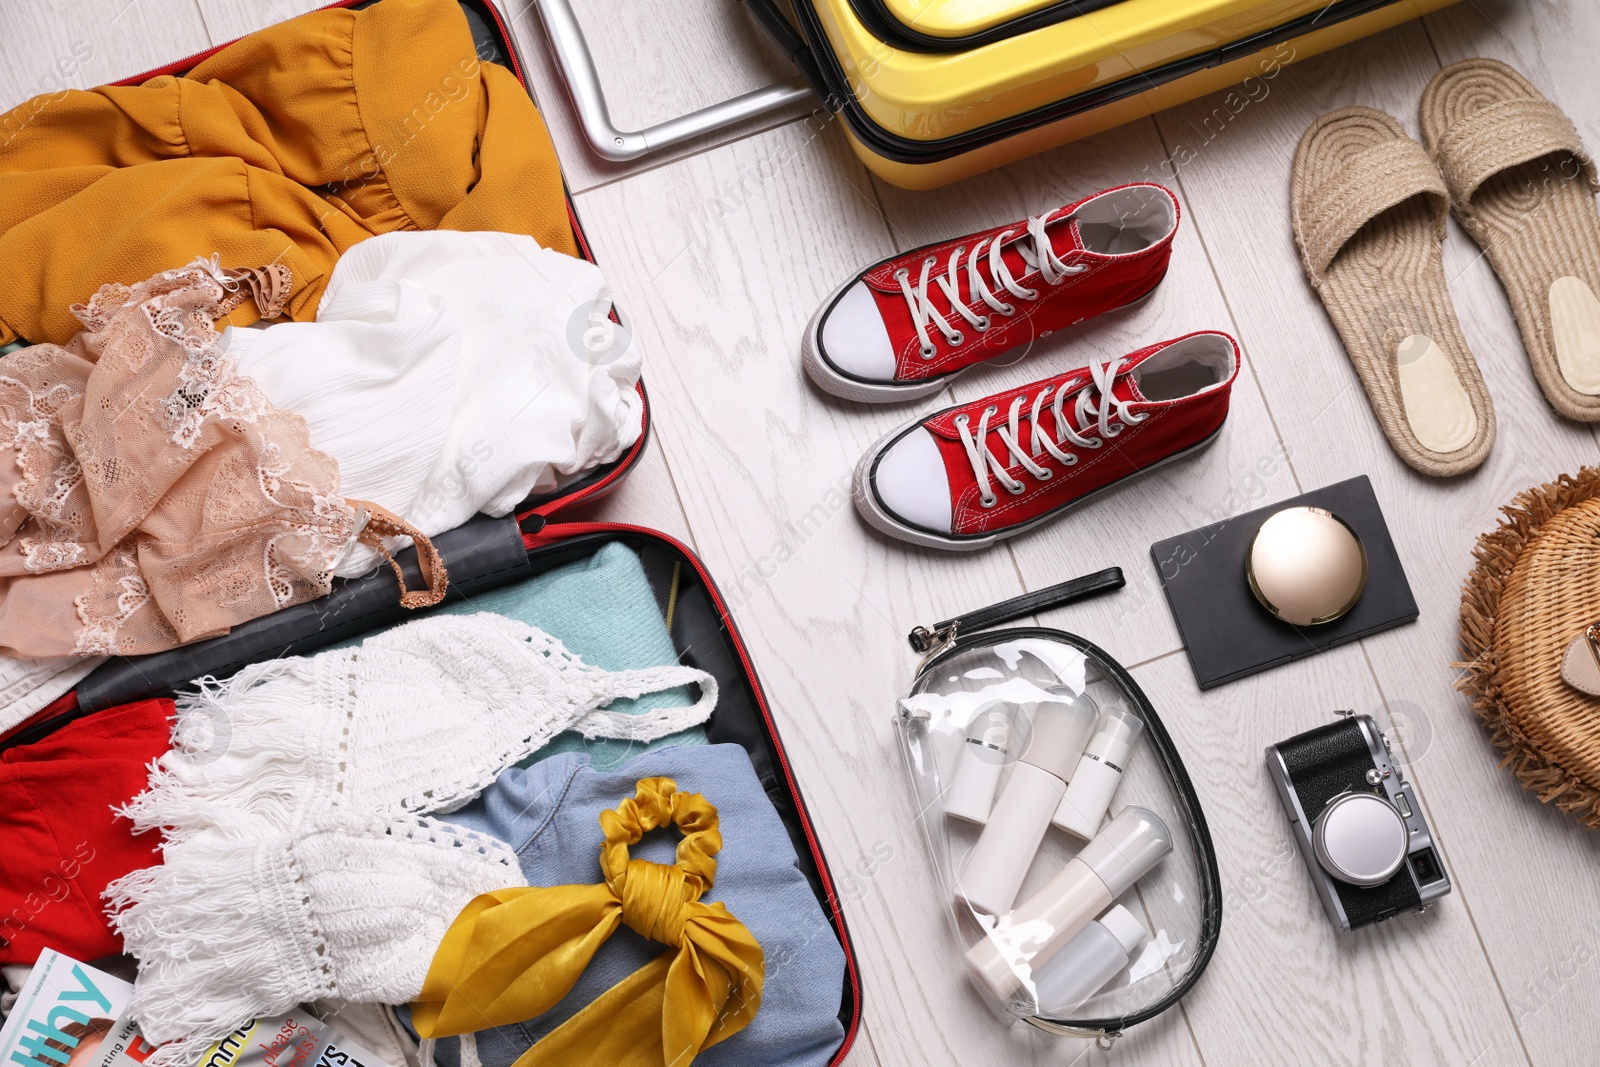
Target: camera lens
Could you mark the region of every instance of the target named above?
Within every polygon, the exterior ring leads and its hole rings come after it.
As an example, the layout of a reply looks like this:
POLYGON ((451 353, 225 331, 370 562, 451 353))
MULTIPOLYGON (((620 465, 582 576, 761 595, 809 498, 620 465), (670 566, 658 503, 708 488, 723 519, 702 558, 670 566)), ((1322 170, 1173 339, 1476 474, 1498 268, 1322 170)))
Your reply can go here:
POLYGON ((1398 812, 1385 800, 1370 793, 1347 793, 1334 798, 1315 821, 1313 835, 1314 850, 1319 863, 1332 877, 1356 886, 1373 886, 1382 884, 1395 874, 1405 860, 1408 830, 1398 812))

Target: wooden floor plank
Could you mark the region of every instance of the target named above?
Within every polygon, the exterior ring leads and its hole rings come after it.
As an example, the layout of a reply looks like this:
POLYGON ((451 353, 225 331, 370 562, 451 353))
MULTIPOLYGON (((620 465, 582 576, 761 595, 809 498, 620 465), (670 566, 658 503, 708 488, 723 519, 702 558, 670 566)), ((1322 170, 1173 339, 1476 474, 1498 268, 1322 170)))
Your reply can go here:
POLYGON ((231 41, 253 31, 288 20, 298 15, 326 6, 326 0, 193 0, 198 6, 213 42, 219 44, 231 41))
POLYGON ((8 43, 0 52, 0 112, 27 100, 69 88, 88 88, 128 77, 206 48, 210 42, 194 0, 54 0, 50 3, 0 3, 0 39, 8 43))

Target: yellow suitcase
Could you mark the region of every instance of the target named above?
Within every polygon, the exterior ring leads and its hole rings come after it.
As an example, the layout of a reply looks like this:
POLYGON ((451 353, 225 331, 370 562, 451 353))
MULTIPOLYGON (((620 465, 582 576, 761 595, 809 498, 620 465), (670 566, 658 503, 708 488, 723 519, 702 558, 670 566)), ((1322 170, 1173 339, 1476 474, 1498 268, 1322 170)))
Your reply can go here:
MULTIPOLYGON (((853 148, 870 170, 897 186, 928 189, 967 177, 1223 88, 1239 84, 1241 101, 1259 94, 1285 65, 1447 6, 1447 0, 1109 0, 792 0, 814 79, 830 105, 844 117, 853 148)), ((765 0, 750 0, 770 29, 775 27, 765 0)))
POLYGON ((1072 141, 1221 89, 1238 86, 1203 124, 1224 126, 1249 100, 1262 98, 1282 67, 1446 6, 1455 0, 790 0, 799 33, 773 0, 744 0, 804 75, 633 132, 614 127, 586 41, 568 0, 529 0, 538 10, 588 143, 603 158, 624 162, 817 96, 843 117, 852 147, 870 170, 905 189, 933 188, 1072 141))

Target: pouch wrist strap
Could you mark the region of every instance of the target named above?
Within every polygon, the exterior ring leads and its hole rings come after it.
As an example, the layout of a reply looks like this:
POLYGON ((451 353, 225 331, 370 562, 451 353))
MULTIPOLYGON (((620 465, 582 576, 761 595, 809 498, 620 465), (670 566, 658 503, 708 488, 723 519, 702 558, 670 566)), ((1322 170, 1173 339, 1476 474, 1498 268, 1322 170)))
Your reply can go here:
POLYGON ((963 614, 928 627, 916 627, 907 637, 914 652, 926 653, 941 643, 953 641, 957 634, 984 629, 1105 592, 1122 588, 1126 583, 1120 567, 1110 567, 1098 572, 1076 578, 1039 590, 1029 592, 992 605, 963 614))

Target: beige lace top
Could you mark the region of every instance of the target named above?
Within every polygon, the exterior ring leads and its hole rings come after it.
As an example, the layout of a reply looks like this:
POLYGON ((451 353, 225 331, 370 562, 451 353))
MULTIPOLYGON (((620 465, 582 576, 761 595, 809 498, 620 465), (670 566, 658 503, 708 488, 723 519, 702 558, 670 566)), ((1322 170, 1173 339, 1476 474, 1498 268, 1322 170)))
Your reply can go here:
POLYGON ((65 346, 39 344, 0 359, 0 652, 23 656, 138 654, 156 651, 227 632, 233 625, 325 594, 330 586, 329 565, 361 528, 365 511, 340 496, 337 463, 312 446, 302 418, 274 407, 221 350, 213 322, 253 294, 269 318, 289 288, 285 270, 226 271, 198 260, 130 287, 109 284, 73 310, 85 328, 65 346))

